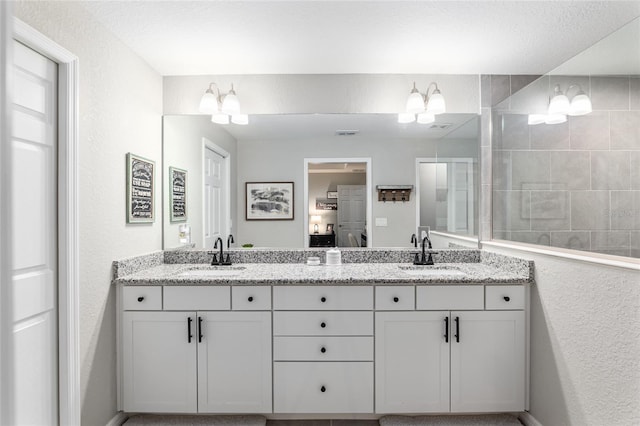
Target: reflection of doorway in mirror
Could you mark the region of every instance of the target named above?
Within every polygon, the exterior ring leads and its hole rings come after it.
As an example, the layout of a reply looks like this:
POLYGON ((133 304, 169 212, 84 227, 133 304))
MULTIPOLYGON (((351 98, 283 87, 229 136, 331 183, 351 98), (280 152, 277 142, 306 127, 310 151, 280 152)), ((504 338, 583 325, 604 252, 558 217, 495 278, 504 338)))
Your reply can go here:
POLYGON ((313 234, 314 230, 311 217, 317 215, 320 219, 318 226, 320 233, 335 234, 336 246, 351 247, 348 237, 350 231, 359 242, 367 224, 367 218, 371 213, 371 203, 367 196, 367 188, 371 186, 370 177, 370 159, 364 158, 333 158, 331 159, 305 159, 305 220, 305 247, 309 244, 309 235, 313 234), (341 186, 358 188, 361 194, 350 201, 352 191, 347 190, 343 191, 341 200, 339 195, 341 186), (322 206, 331 204, 338 207, 329 209, 322 206), (335 194, 333 198, 327 198, 328 194, 335 194), (340 202, 344 203, 341 213, 340 202), (328 224, 335 225, 328 228, 328 224))
POLYGON ((432 231, 438 231, 462 235, 475 235, 475 223, 476 197, 474 186, 474 179, 476 163, 474 159, 468 158, 441 158, 439 159, 424 159, 418 160, 418 189, 418 226, 429 226, 432 231))
POLYGON ((229 154, 214 144, 205 139, 204 145, 203 168, 203 191, 204 195, 203 202, 203 228, 204 232, 203 239, 203 248, 212 249, 215 241, 220 236, 224 241, 228 233, 229 199, 229 177, 228 162, 229 154))

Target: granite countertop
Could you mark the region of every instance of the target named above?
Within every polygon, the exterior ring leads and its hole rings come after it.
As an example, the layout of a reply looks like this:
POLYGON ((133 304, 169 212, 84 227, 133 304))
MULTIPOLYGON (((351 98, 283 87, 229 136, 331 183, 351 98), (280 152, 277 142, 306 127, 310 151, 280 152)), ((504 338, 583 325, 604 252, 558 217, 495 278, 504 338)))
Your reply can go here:
POLYGON ((351 285, 438 284, 522 284, 530 282, 530 269, 519 264, 507 264, 483 263, 441 263, 434 266, 414 266, 409 263, 345 263, 333 266, 323 265, 313 266, 302 263, 238 263, 231 266, 220 266, 214 267, 203 264, 161 264, 113 279, 114 283, 126 285, 291 285, 295 284, 314 285, 328 285, 347 284, 351 285), (230 275, 214 276, 182 276, 186 271, 219 269, 231 270, 230 275), (426 269, 430 271, 425 274, 414 271, 426 269))

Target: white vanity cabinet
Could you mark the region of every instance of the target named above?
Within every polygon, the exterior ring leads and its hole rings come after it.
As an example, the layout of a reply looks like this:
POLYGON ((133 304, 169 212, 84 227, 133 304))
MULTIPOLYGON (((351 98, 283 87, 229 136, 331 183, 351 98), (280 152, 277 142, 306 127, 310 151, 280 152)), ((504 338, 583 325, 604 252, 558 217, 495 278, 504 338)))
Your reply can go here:
MULTIPOLYGON (((271 389, 271 311, 253 311, 251 306, 245 311, 230 311, 230 287, 219 286, 201 287, 156 287, 164 292, 162 305, 163 311, 124 311, 122 318, 122 404, 125 412, 220 413, 271 413, 272 400, 271 389), (209 306, 222 311, 205 310, 209 306)), ((137 306, 126 301, 135 291, 135 287, 125 287, 123 307, 137 306)), ((261 299, 267 296, 261 288, 261 299)))
POLYGON ((274 413, 373 413, 373 288, 369 286, 298 286, 292 287, 274 287, 273 301, 274 305, 274 413))
POLYGON ((417 286, 416 291, 416 312, 376 312, 376 413, 481 412, 521 411, 525 409, 525 319, 523 286, 477 286, 417 286), (498 293, 509 299, 506 304, 488 303, 485 311, 485 291, 495 299, 494 294, 498 293), (512 299, 517 305, 508 305, 512 299))

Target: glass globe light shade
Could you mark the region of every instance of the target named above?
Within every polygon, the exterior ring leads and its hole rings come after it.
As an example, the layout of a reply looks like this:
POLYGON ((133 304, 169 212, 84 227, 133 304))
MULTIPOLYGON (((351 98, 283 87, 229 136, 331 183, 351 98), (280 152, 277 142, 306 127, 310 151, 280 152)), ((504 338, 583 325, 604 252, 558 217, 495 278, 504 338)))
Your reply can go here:
POLYGON ((200 102, 199 109, 200 112, 206 114, 214 114, 218 112, 218 104, 217 99, 215 95, 211 89, 208 89, 202 97, 200 102))
POLYGON ((592 105, 589 97, 585 93, 581 91, 571 101, 568 114, 572 116, 576 116, 588 114, 592 112, 592 105))
POLYGON ((435 115, 431 113, 425 112, 424 113, 418 114, 417 117, 417 122, 421 124, 426 124, 433 123, 435 120, 435 115))
POLYGON ((416 119, 415 114, 411 113, 399 113, 398 116, 398 123, 405 124, 414 122, 416 119))
POLYGON ((235 115, 240 113, 240 104, 237 96, 233 88, 224 98, 221 109, 223 113, 230 115, 235 115))
POLYGON ((231 122, 238 125, 248 125, 249 121, 248 116, 247 114, 235 114, 231 116, 231 122))
POLYGON ((565 115, 569 112, 570 106, 569 100, 564 94, 560 93, 552 98, 549 105, 548 112, 549 115, 554 115, 561 114, 565 115))
POLYGON ((546 114, 529 114, 528 117, 528 124, 531 125, 535 125, 545 123, 547 116, 546 114))
POLYGON ((567 121, 567 119, 566 115, 562 114, 549 114, 546 116, 545 123, 548 124, 559 124, 563 123, 567 121))
POLYGON ((423 112, 425 110, 425 106, 423 96, 414 88, 407 99, 406 106, 406 112, 409 113, 414 114, 423 112))
POLYGON ((212 115, 211 120, 213 123, 220 124, 229 124, 229 115, 222 113, 217 113, 212 115))
POLYGON ((429 98, 426 109, 428 113, 435 114, 441 114, 446 111, 445 98, 441 95, 440 91, 436 89, 433 93, 429 98))

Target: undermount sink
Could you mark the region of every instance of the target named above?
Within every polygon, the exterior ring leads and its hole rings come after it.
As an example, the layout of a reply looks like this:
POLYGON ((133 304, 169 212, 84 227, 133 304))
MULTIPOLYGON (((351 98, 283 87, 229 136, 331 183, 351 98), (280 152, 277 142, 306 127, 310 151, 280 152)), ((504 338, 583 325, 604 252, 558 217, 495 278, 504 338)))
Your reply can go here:
POLYGON ((180 271, 177 276, 186 277, 225 277, 237 275, 243 272, 247 268, 238 266, 234 267, 228 266, 229 267, 206 266, 180 271))
POLYGON ((467 274, 459 270, 454 267, 446 266, 431 265, 429 266, 398 266, 402 271, 407 274, 417 276, 463 276, 467 274))

